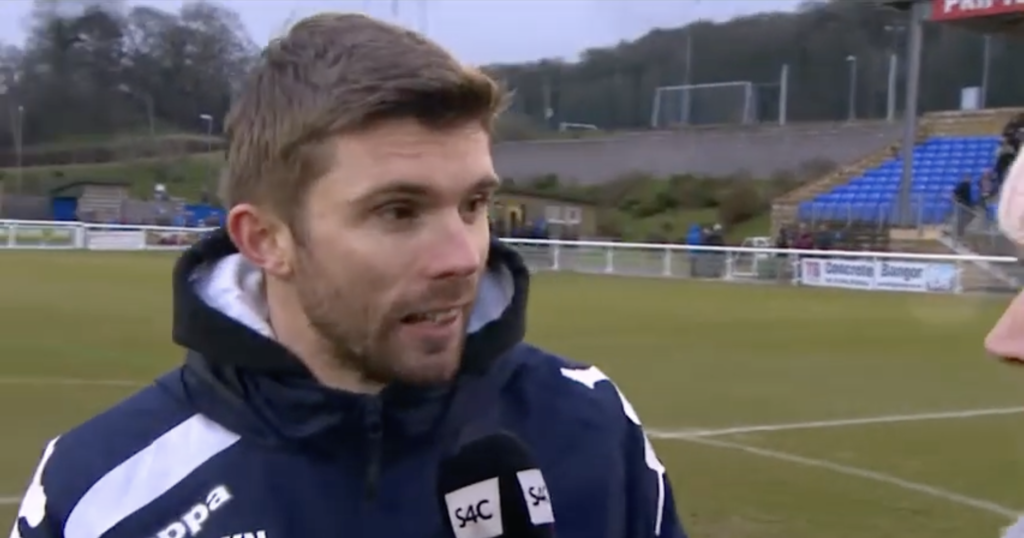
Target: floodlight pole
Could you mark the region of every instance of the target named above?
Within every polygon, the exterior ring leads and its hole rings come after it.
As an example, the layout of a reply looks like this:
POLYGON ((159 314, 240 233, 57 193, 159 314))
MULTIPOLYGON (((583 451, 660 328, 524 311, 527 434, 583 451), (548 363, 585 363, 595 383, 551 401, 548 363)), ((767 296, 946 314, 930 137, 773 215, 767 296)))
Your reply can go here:
POLYGON ((992 37, 989 33, 984 36, 983 47, 982 74, 980 88, 980 99, 979 108, 983 109, 987 108, 988 97, 990 81, 990 74, 992 46, 992 37))
POLYGON ((212 152, 213 119, 212 115, 203 113, 199 115, 199 119, 206 125, 207 137, 208 152, 212 152))
POLYGON ((780 85, 778 111, 778 121, 779 125, 784 125, 787 123, 788 107, 789 75, 789 64, 783 64, 781 68, 779 87, 780 85))
POLYGON ((686 44, 685 61, 684 80, 683 84, 687 87, 683 93, 681 121, 683 125, 690 125, 690 119, 691 99, 689 86, 692 85, 693 40, 692 32, 692 28, 686 29, 686 44))
POLYGON ((887 90, 886 117, 887 122, 891 123, 895 121, 896 111, 896 99, 898 72, 898 54, 892 53, 889 59, 889 64, 887 90))
POLYGON ((913 222, 911 195, 911 187, 913 176, 913 157, 916 141, 919 83, 923 42, 923 22, 931 5, 925 2, 915 2, 910 6, 907 30, 906 53, 907 69, 905 91, 905 102, 903 138, 901 150, 902 162, 902 172, 900 186, 898 215, 901 226, 911 226, 913 222))
POLYGON ((856 55, 849 55, 845 58, 849 68, 848 77, 849 77, 848 84, 848 121, 853 123, 856 119, 857 111, 857 86, 858 64, 858 59, 856 55))
POLYGON ((887 109, 886 116, 887 122, 891 123, 895 121, 897 102, 898 80, 899 68, 898 41, 906 28, 898 24, 885 26, 885 31, 890 34, 893 38, 889 60, 889 64, 887 94, 887 109))
POLYGON ((23 150, 24 122, 25 110, 22 105, 17 105, 15 109, 16 113, 15 117, 17 121, 16 137, 15 141, 16 159, 16 192, 22 193, 23 183, 23 150))

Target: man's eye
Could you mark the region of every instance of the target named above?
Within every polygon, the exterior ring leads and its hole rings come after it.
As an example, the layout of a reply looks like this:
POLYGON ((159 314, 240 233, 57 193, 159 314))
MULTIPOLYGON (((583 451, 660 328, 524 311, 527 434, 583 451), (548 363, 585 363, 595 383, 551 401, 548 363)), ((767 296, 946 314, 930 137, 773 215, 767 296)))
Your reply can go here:
POLYGON ((394 203, 382 207, 379 212, 383 217, 389 220, 401 221, 414 219, 419 215, 419 211, 414 205, 406 203, 394 203))
POLYGON ((490 196, 482 195, 467 201, 466 210, 473 213, 485 211, 489 208, 490 202, 490 196))

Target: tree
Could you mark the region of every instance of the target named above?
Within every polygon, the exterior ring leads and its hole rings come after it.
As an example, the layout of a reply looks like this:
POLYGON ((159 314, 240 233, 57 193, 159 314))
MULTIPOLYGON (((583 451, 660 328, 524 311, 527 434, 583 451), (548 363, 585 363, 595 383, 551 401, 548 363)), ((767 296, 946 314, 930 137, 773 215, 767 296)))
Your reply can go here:
MULTIPOLYGON (((206 130, 200 115, 223 118, 236 84, 245 77, 258 51, 246 34, 236 13, 215 3, 188 2, 175 14, 144 6, 127 9, 124 2, 104 0, 36 0, 25 46, 20 49, 8 46, 0 48, 0 74, 7 90, 0 92, 0 117, 19 107, 24 111, 24 137, 26 145, 106 136, 145 129, 202 132, 206 130)), ((11 147, 13 136, 6 129, 0 130, 0 148, 11 147)))
MULTIPOLYGON (((792 13, 763 13, 719 23, 701 21, 683 27, 656 29, 633 41, 584 51, 577 62, 549 59, 523 64, 489 66, 485 69, 513 91, 509 113, 500 124, 500 140, 536 137, 556 128, 560 122, 592 124, 604 129, 641 129, 649 127, 655 87, 684 83, 687 57, 692 56, 691 83, 746 81, 756 84, 755 107, 759 121, 776 120, 779 75, 784 64, 789 68, 788 118, 792 121, 843 120, 847 117, 851 56, 857 59, 857 112, 860 117, 882 117, 886 111, 889 57, 903 54, 905 15, 876 7, 874 2, 835 0, 806 3, 792 13)), ((249 39, 235 11, 211 2, 188 2, 177 12, 127 4, 121 0, 37 0, 24 46, 0 46, 0 164, 10 165, 14 136, 10 119, 19 106, 24 110, 22 131, 26 147, 86 138, 99 139, 152 131, 205 133, 207 125, 199 116, 224 117, 239 83, 258 59, 258 47, 249 39)), ((920 96, 921 111, 957 108, 962 87, 980 83, 983 36, 941 24, 927 26, 920 96)), ((992 106, 1024 105, 1024 71, 1015 68, 1015 59, 1024 53, 1024 44, 1007 38, 994 39, 988 104, 992 106)), ((693 100, 694 120, 714 121, 710 111, 741 106, 735 95, 729 96, 703 92, 693 100)), ((70 155, 67 159, 82 160, 84 155, 70 155)))
MULTIPOLYGON (((649 124, 655 87, 684 84, 688 41, 693 44, 691 83, 749 81, 757 85, 756 104, 760 121, 776 121, 781 66, 789 66, 788 120, 795 121, 845 120, 848 112, 849 56, 856 57, 858 117, 883 117, 886 111, 889 57, 897 53, 904 67, 905 15, 867 2, 837 0, 828 2, 807 2, 793 13, 761 13, 720 23, 698 22, 684 27, 654 30, 636 40, 610 47, 584 51, 579 62, 539 61, 531 64, 490 66, 489 71, 516 89, 516 111, 539 122, 544 120, 547 103, 554 109, 555 121, 590 123, 606 129, 646 128, 649 124)), ((921 112, 958 108, 961 87, 980 84, 983 36, 948 25, 927 25, 920 95, 921 112)), ((1024 50, 1024 44, 1007 37, 997 37, 991 61, 992 69, 988 102, 991 107, 1024 104, 1024 72, 1016 69, 1015 60, 1024 50)), ((738 108, 742 103, 733 95, 729 103, 738 108)), ((901 67, 897 83, 903 88, 904 73, 901 67)), ((705 92, 703 106, 712 98, 705 92)), ((902 89, 898 101, 902 108, 902 89)))

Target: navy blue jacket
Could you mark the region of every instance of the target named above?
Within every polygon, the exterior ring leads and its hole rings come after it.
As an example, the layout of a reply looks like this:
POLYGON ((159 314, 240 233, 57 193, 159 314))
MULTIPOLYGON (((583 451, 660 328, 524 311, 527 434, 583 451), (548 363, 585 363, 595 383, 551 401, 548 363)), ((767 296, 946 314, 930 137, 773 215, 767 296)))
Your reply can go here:
POLYGON ((288 538, 301 537, 430 538, 443 536, 442 517, 435 497, 436 469, 452 436, 470 426, 513 432, 529 446, 549 485, 559 538, 683 538, 668 481, 629 403, 598 369, 572 363, 521 342, 524 334, 528 273, 517 254, 494 243, 470 327, 459 378, 448 386, 428 388, 390 386, 377 395, 358 395, 330 389, 316 383, 300 362, 272 339, 259 293, 260 272, 243 260, 224 233, 216 233, 185 253, 176 265, 174 276, 174 340, 189 350, 184 365, 109 410, 50 442, 23 500, 12 538, 166 538, 205 537, 288 538), (484 395, 467 399, 470 386, 488 387, 484 395))

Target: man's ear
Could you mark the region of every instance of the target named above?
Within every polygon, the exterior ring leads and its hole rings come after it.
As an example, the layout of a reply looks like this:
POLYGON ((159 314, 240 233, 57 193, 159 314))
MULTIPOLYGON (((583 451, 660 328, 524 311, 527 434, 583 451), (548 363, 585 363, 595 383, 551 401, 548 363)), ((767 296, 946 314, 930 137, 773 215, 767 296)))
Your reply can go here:
POLYGON ((243 203, 235 206, 228 212, 226 220, 226 230, 238 250, 245 258, 268 274, 282 278, 290 276, 294 267, 295 241, 287 224, 273 212, 267 209, 253 204, 243 203))

